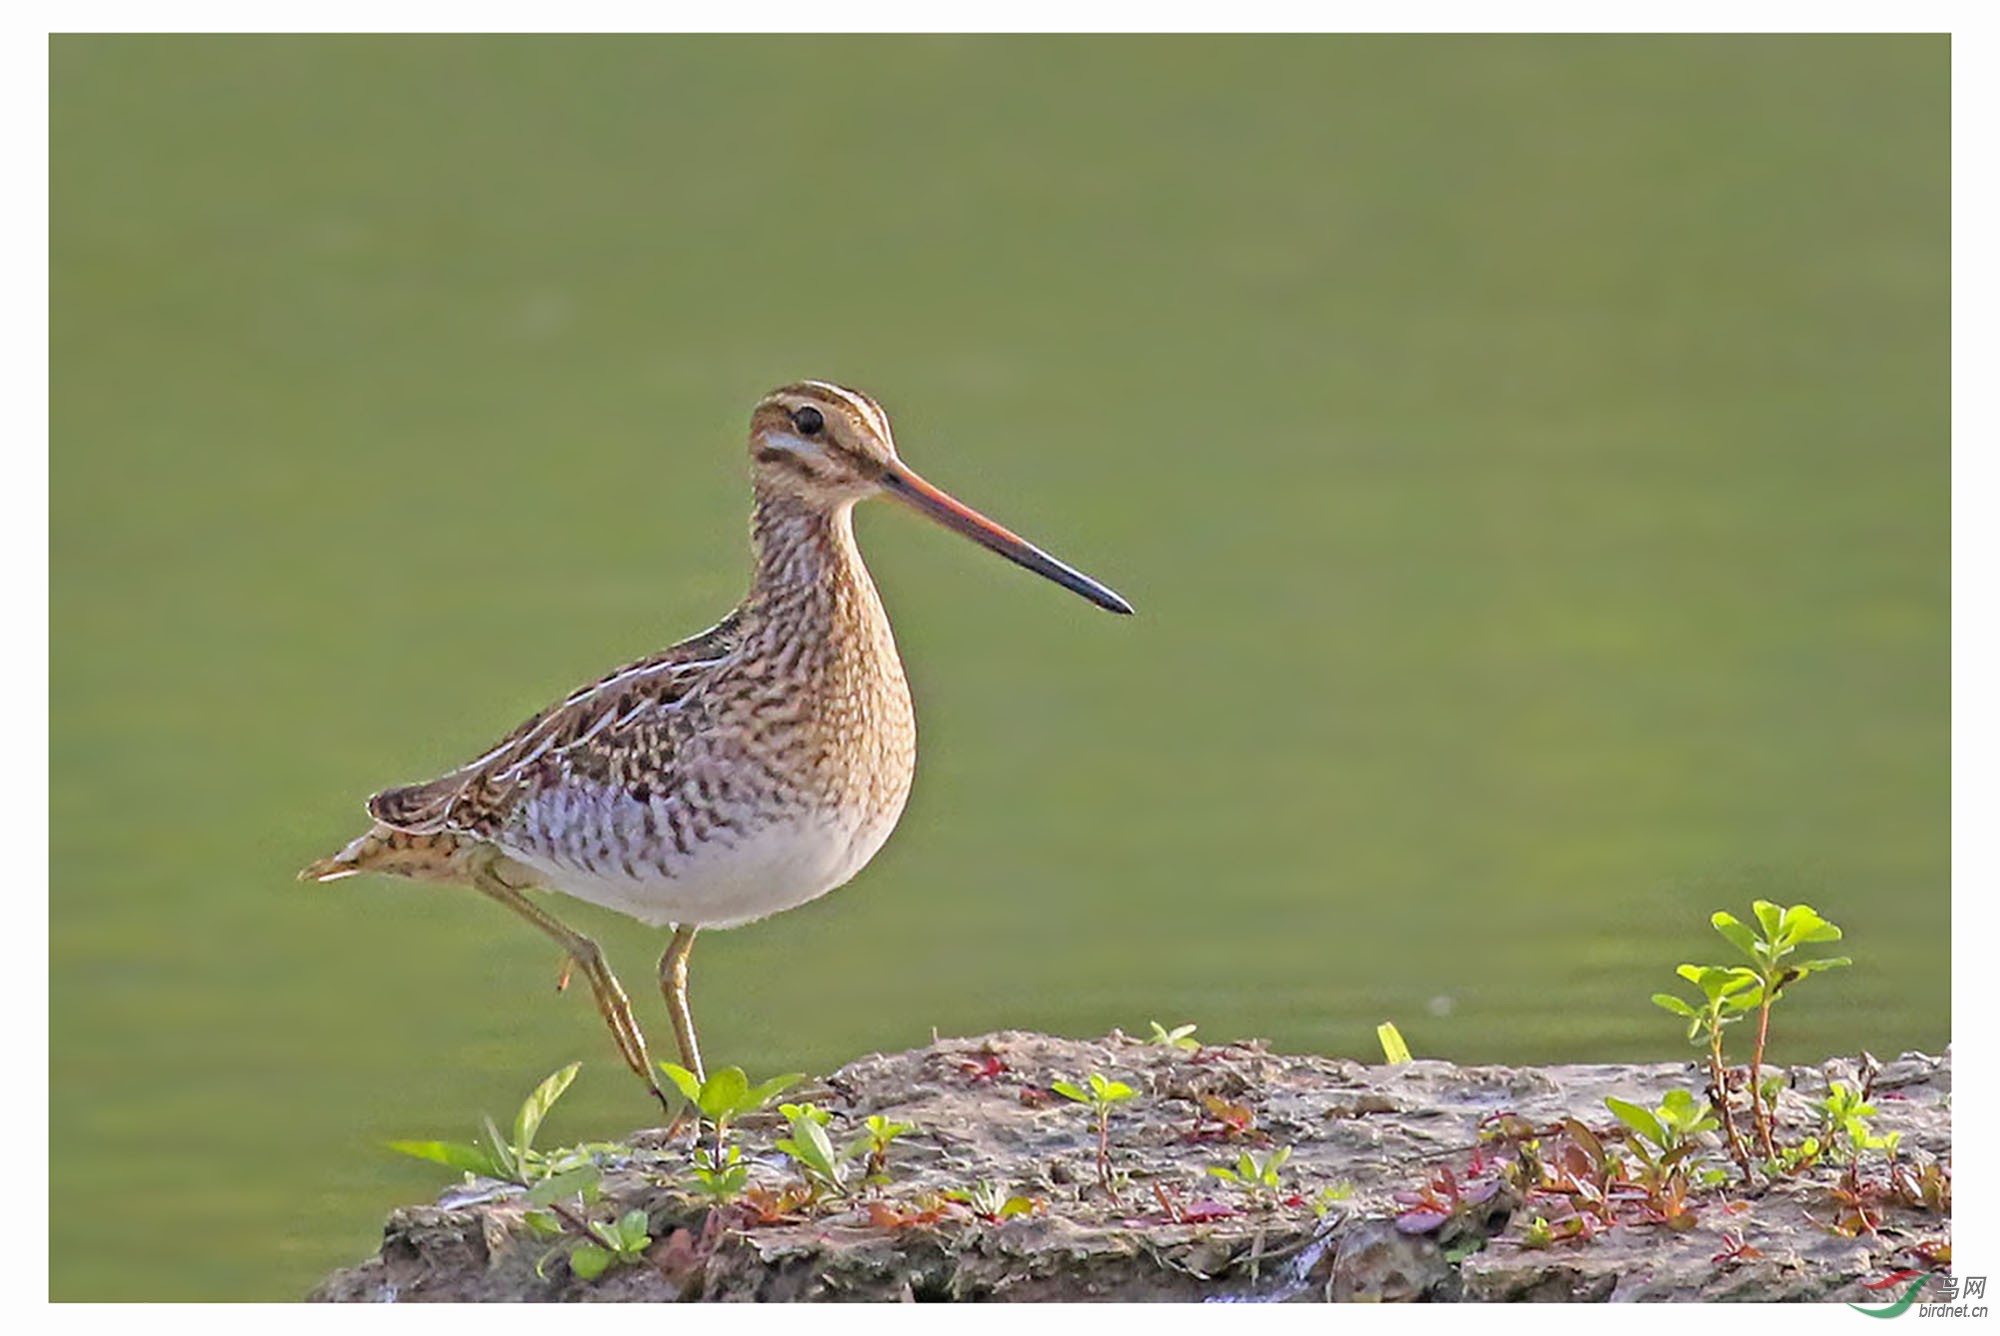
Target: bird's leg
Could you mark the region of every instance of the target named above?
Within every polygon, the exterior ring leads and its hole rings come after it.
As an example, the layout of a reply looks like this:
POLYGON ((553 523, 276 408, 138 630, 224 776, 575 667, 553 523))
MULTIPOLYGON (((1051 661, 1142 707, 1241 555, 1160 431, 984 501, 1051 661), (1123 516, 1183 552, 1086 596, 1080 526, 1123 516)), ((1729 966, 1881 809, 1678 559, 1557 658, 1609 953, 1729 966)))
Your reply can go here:
POLYGON ((706 1080, 688 1000, 687 983, 688 958, 698 928, 690 925, 679 926, 661 961, 659 969, 661 987, 669 1009, 684 1066, 700 1081, 706 1080))
POLYGON ((666 1110, 672 1107, 652 1070, 652 1063, 623 988, 612 973, 597 943, 567 926, 528 899, 521 891, 504 883, 489 864, 474 869, 471 880, 476 889, 512 909, 558 943, 590 983, 598 1008, 613 1036, 622 1057, 666 1110))

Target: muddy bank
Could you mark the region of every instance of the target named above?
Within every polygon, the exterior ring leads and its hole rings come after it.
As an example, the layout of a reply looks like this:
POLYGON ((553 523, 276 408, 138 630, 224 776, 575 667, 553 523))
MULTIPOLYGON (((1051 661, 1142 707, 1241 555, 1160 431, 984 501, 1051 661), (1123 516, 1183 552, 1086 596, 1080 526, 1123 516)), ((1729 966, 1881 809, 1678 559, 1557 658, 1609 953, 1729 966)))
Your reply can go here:
MULTIPOLYGON (((788 1129, 775 1112, 746 1119, 736 1137, 751 1168, 748 1200, 716 1210, 689 1193, 687 1146, 644 1131, 604 1158, 603 1201, 574 1207, 563 1236, 534 1231, 522 1188, 477 1179, 389 1217, 379 1255, 328 1278, 311 1297, 327 1301, 1014 1300, 1874 1300, 1861 1282, 1940 1263, 1949 1240, 1950 1059, 1908 1053, 1873 1076, 1874 1132, 1901 1134, 1894 1159, 1874 1149, 1844 1178, 1844 1154, 1769 1186, 1692 1186, 1728 1163, 1716 1133, 1700 1133, 1696 1152, 1651 1179, 1605 1096, 1656 1107, 1670 1089, 1704 1089, 1694 1064, 1464 1067, 1429 1060, 1391 1068, 1227 1044, 1186 1051, 1116 1035, 1088 1042, 1009 1032, 865 1058, 787 1095, 828 1109, 836 1145, 875 1113, 915 1125, 888 1149, 886 1183, 805 1205, 796 1166, 772 1147, 788 1129), (578 1279, 567 1261, 577 1224, 643 1210, 652 1244, 593 1280, 578 1279), (1135 1092, 1111 1110, 1103 1167, 1093 1114, 1050 1089, 1096 1072, 1135 1092), (1247 1153, 1261 1164, 1288 1148, 1270 1183, 1244 1186, 1209 1173, 1247 1153), (1690 1191, 1674 1191, 1673 1167, 1686 1171, 1690 1191)), ((1828 1082, 1862 1083, 1853 1060, 1790 1070, 1779 1102, 1783 1143, 1819 1127, 1828 1082)))

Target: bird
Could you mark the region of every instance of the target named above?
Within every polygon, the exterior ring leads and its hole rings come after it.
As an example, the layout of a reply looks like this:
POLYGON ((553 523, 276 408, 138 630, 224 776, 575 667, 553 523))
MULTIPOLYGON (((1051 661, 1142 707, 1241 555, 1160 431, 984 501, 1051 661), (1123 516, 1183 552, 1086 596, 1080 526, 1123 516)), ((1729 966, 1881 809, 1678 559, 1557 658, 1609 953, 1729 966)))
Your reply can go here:
POLYGON ((431 781, 384 789, 366 800, 369 829, 298 875, 309 882, 369 873, 471 888, 504 905, 557 943, 565 957, 561 988, 576 970, 586 981, 621 1056, 663 1106, 671 1110, 628 996, 596 942, 564 923, 528 893, 550 889, 672 932, 658 971, 682 1066, 699 1082, 706 1078, 688 996, 688 959, 698 931, 738 926, 808 903, 849 882, 885 844, 903 811, 914 778, 916 730, 910 690, 883 604, 858 548, 851 517, 859 501, 889 498, 1117 615, 1134 612, 1125 598, 928 483, 900 458, 887 412, 869 395, 823 380, 784 385, 757 401, 749 422, 752 576, 747 597, 710 629, 609 673, 532 716, 475 759, 431 781))

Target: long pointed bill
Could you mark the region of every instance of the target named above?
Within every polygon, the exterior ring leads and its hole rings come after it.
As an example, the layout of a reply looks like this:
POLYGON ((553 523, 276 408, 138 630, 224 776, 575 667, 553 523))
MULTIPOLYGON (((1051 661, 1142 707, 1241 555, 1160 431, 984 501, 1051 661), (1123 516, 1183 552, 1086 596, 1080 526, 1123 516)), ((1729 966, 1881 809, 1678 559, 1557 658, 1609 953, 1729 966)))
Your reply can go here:
POLYGON ((1046 553, 1009 530, 968 507, 898 463, 887 466, 881 481, 887 493, 923 514, 1025 568, 1043 576, 1111 612, 1129 615, 1135 610, 1126 600, 1104 585, 1046 553))

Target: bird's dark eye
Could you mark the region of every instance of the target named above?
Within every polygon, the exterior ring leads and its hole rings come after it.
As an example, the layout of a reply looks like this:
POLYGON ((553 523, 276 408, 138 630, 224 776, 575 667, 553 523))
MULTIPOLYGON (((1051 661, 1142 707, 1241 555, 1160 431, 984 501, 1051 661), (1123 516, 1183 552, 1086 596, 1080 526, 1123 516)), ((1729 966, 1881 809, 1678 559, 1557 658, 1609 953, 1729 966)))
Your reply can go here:
POLYGON ((794 410, 790 417, 801 434, 809 437, 817 435, 824 428, 824 419, 822 413, 813 407, 807 406, 794 410))

